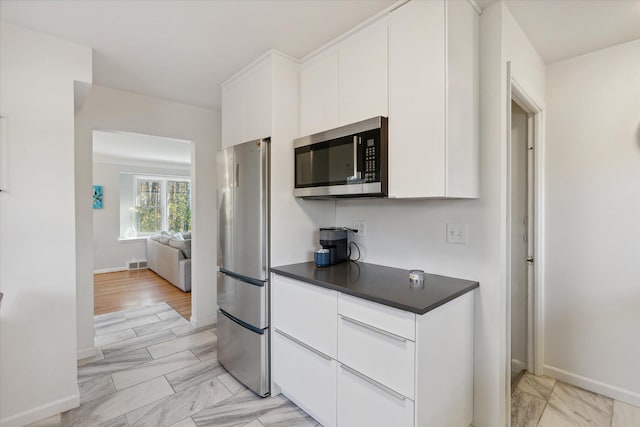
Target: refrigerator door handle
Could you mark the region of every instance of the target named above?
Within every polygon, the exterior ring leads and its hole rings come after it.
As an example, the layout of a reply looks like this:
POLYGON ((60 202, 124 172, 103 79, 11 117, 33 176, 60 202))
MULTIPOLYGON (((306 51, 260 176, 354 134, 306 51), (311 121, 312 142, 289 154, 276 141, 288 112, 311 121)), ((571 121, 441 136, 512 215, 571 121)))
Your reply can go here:
POLYGON ((239 187, 239 172, 240 174, 239 168, 240 170, 240 164, 238 163, 236 163, 235 168, 235 176, 234 185, 235 187, 239 187))
POLYGON ((228 276, 232 277, 246 283, 256 286, 260 287, 264 287, 266 281, 259 280, 239 274, 233 272, 226 269, 222 267, 220 267, 219 271, 224 274, 228 276))

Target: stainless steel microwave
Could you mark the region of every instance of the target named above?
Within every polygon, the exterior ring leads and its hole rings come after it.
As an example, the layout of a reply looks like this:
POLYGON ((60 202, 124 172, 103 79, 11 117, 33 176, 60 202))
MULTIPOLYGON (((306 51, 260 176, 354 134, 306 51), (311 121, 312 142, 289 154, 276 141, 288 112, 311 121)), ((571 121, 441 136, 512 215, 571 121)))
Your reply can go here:
POLYGON ((379 116, 373 118, 327 131, 296 139, 294 143, 295 161, 295 181, 294 196, 302 198, 377 197, 388 197, 388 118, 379 116))

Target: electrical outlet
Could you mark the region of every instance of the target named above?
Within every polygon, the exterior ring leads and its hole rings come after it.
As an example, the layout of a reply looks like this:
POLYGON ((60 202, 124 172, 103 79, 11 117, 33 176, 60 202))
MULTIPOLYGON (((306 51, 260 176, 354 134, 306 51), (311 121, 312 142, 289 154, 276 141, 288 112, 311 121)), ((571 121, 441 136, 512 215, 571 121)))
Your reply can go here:
POLYGON ((467 244, 468 240, 468 224, 452 223, 446 223, 446 242, 456 244, 467 244))
POLYGON ((360 220, 354 220, 353 225, 353 229, 357 230, 357 233, 355 233, 355 237, 357 237, 361 238, 366 237, 366 221, 360 220))

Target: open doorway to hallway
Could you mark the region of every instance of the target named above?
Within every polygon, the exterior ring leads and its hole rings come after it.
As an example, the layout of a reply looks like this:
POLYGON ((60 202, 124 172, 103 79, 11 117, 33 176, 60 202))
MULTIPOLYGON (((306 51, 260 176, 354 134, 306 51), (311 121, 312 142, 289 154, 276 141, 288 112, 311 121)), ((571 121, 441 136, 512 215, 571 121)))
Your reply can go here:
POLYGON ((166 302, 189 321, 191 316, 191 246, 192 200, 191 145, 189 141, 118 131, 93 131, 93 185, 98 187, 103 198, 93 212, 94 284, 94 315, 127 309, 137 306, 166 302))

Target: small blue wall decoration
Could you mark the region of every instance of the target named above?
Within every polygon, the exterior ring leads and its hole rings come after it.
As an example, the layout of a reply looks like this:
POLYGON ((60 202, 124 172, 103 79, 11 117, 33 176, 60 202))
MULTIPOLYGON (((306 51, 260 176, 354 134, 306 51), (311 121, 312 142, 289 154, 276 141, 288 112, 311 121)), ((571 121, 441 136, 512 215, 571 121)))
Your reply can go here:
POLYGON ((102 209, 103 207, 103 186, 99 185, 93 185, 93 209, 102 209))

